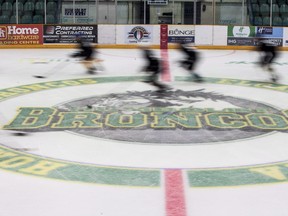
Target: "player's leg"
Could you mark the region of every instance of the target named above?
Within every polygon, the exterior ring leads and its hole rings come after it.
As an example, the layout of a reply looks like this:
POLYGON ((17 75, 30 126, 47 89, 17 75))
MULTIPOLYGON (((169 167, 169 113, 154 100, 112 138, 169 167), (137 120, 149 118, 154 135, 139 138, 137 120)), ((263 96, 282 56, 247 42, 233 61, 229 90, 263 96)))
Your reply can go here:
POLYGON ((90 60, 84 60, 80 62, 84 65, 84 66, 86 69, 88 74, 94 74, 95 70, 95 68, 92 61, 90 60))
POLYGON ((267 65, 267 70, 270 74, 272 83, 273 82, 277 82, 279 78, 277 74, 273 68, 272 65, 274 58, 275 60, 276 54, 275 52, 269 52, 269 54, 268 52, 265 60, 267 65))
POLYGON ((194 67, 195 69, 195 66, 196 62, 191 60, 190 60, 189 64, 188 69, 189 70, 191 75, 192 75, 194 81, 197 82, 202 82, 203 80, 203 79, 197 72, 196 74, 194 67))

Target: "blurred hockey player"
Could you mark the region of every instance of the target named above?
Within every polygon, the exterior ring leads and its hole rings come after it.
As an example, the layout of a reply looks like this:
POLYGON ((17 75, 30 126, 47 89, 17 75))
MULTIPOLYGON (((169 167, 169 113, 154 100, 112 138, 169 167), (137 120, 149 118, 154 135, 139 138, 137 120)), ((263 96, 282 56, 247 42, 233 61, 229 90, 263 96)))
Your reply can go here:
POLYGON ((80 50, 76 52, 71 55, 71 57, 76 58, 81 58, 81 62, 87 70, 88 75, 89 74, 93 74, 96 73, 96 68, 94 65, 95 60, 96 60, 94 56, 95 52, 95 50, 93 46, 90 42, 86 40, 80 35, 76 35, 76 40, 78 44, 78 49, 80 50))
POLYGON ((277 82, 278 78, 278 76, 272 67, 273 60, 278 56, 276 44, 273 43, 266 40, 260 40, 257 48, 258 52, 260 52, 260 63, 259 61, 260 67, 261 67, 269 72, 271 76, 271 81, 273 82, 277 82))
POLYGON ((189 71, 189 72, 192 76, 195 82, 202 82, 203 80, 203 78, 194 71, 195 69, 195 65, 198 61, 199 59, 199 55, 195 47, 190 46, 187 44, 180 44, 180 51, 185 55, 185 59, 180 61, 180 66, 189 71))
POLYGON ((147 81, 146 79, 144 82, 148 83, 158 88, 158 92, 164 92, 167 90, 172 89, 166 85, 163 84, 158 81, 158 76, 162 73, 161 62, 158 58, 154 56, 153 51, 146 47, 140 47, 143 53, 143 55, 147 63, 142 70, 144 72, 146 72, 150 74, 150 75, 147 81))

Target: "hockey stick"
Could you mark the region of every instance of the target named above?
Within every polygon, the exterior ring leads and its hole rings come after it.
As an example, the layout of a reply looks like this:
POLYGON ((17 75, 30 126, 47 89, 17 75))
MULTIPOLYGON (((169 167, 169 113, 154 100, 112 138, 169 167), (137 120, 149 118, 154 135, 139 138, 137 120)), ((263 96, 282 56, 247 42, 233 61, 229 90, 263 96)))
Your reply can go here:
POLYGON ((67 64, 67 62, 63 61, 65 62, 61 62, 51 69, 47 71, 47 72, 42 75, 33 75, 33 77, 38 78, 47 78, 47 77, 52 75, 54 74, 59 70, 63 69, 67 64))

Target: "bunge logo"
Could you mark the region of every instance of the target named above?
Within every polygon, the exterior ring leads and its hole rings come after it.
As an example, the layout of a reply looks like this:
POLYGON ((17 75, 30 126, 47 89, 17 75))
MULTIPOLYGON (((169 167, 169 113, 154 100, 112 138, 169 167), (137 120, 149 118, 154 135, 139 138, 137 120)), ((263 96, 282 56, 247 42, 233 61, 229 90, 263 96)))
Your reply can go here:
POLYGON ((138 42, 139 42, 144 39, 149 39, 149 37, 150 33, 144 28, 140 26, 136 26, 138 27, 134 27, 128 34, 128 39, 134 39, 138 42))
POLYGON ((4 26, 0 26, 0 40, 4 40, 7 39, 7 28, 4 26))
POLYGON ((169 35, 174 36, 174 35, 177 36, 190 36, 195 35, 195 31, 193 30, 188 29, 184 30, 174 29, 176 30, 169 30, 169 35))

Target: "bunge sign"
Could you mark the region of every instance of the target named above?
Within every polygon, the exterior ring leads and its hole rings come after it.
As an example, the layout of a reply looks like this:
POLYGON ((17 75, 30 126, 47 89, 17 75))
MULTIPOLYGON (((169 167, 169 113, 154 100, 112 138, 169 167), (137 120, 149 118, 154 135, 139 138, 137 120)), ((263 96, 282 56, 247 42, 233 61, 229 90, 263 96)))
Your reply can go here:
POLYGON ((0 25, 0 44, 3 45, 36 45, 43 44, 43 27, 40 23, 39 25, 28 24, 26 25, 0 25))
POLYGON ((189 26, 185 25, 184 26, 178 25, 169 25, 168 34, 168 43, 195 43, 195 31, 194 26, 190 25, 189 26))

